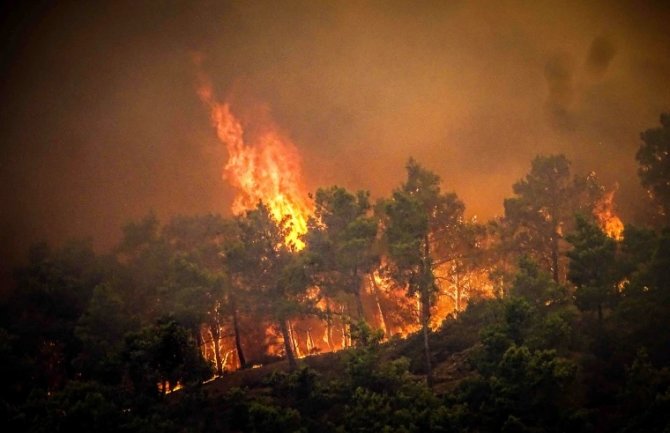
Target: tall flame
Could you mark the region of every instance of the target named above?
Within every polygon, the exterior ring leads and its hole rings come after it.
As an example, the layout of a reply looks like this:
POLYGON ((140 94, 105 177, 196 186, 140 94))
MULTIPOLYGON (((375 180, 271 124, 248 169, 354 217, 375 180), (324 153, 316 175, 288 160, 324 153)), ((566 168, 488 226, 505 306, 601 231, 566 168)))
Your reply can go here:
POLYGON ((242 123, 232 114, 229 103, 220 103, 214 97, 212 87, 205 79, 201 79, 198 94, 202 102, 209 107, 213 126, 215 126, 218 138, 226 146, 229 157, 223 169, 223 177, 231 183, 239 191, 232 205, 233 213, 238 214, 256 207, 260 200, 267 205, 276 221, 288 220, 290 230, 286 242, 293 245, 298 249, 303 249, 304 243, 298 238, 307 231, 307 219, 311 210, 302 186, 300 158, 295 145, 288 139, 284 137, 273 128, 269 128, 251 142, 246 142, 242 123))
POLYGON ((614 213, 614 195, 616 191, 616 188, 606 193, 596 204, 593 210, 594 217, 596 217, 601 228, 608 236, 614 239, 619 240, 623 239, 624 224, 620 218, 614 213))

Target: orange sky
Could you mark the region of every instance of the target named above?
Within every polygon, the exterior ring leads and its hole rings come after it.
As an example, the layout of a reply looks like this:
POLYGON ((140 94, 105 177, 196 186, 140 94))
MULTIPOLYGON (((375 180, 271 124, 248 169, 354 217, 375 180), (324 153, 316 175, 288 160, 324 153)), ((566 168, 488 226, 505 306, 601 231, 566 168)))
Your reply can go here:
POLYGON ((204 54, 203 66, 220 98, 230 97, 235 111, 247 114, 267 110, 284 134, 292 139, 302 156, 305 182, 309 190, 333 184, 372 191, 374 197, 387 194, 402 181, 404 161, 411 155, 443 177, 445 189, 454 191, 465 201, 469 214, 485 219, 501 212, 503 197, 511 195, 511 184, 528 170, 531 158, 538 153, 566 153, 577 172, 595 170, 609 186, 618 181, 620 208, 629 216, 640 193, 634 157, 642 130, 656 126, 660 112, 670 110, 670 10, 651 2, 448 2, 372 1, 227 2, 223 1, 118 1, 89 5, 84 2, 36 2, 32 7, 16 2, 3 7, 0 122, 0 256, 9 265, 29 243, 44 238, 56 243, 74 236, 92 237, 97 247, 106 248, 118 239, 122 223, 153 210, 164 219, 176 213, 228 212, 234 193, 220 176, 227 155, 212 130, 208 112, 198 101, 193 52, 204 54))

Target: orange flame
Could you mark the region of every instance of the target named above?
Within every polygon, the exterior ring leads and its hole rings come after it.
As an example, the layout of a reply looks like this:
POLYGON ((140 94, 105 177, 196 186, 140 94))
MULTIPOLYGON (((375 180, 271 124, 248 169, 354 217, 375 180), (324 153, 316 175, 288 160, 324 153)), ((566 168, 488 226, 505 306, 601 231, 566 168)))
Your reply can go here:
MULTIPOLYGON (((259 134, 245 134, 245 125, 234 115, 228 102, 219 102, 214 95, 213 87, 204 75, 200 74, 198 93, 200 99, 210 111, 211 120, 219 140, 227 149, 228 159, 223 169, 223 177, 239 191, 232 204, 233 213, 238 214, 256 207, 260 201, 266 204, 277 222, 286 218, 291 228, 285 242, 300 250, 305 246, 299 237, 307 231, 307 221, 312 209, 302 186, 300 157, 294 144, 274 128, 269 127, 259 134)), ((297 358, 312 354, 339 350, 352 345, 348 316, 348 300, 322 298, 317 289, 311 295, 321 310, 328 313, 327 321, 320 321, 316 318, 295 318, 288 323, 292 347, 297 358)), ((378 270, 370 274, 368 290, 362 292, 370 320, 384 330, 386 337, 397 336, 405 337, 420 330, 418 299, 405 296, 405 288, 397 287, 378 270)), ((447 316, 464 308, 473 291, 471 287, 483 285, 484 277, 474 274, 458 282, 459 302, 446 290, 433 310, 431 326, 435 330, 447 316)), ((236 370, 239 366, 237 360, 232 358, 234 344, 230 337, 213 336, 205 326, 202 350, 203 354, 212 364, 216 363, 214 338, 218 338, 219 354, 223 370, 236 370)), ((284 349, 277 331, 273 325, 267 325, 263 341, 259 343, 269 355, 282 355, 284 349)), ((201 58, 197 55, 194 62, 200 67, 201 58)), ((255 363, 252 368, 261 366, 255 363)))
POLYGON ((276 221, 288 220, 290 230, 286 240, 287 244, 292 245, 297 249, 303 249, 304 243, 298 238, 307 231, 307 219, 311 209, 302 188, 300 157, 294 144, 271 127, 250 143, 246 142, 242 123, 232 114, 229 103, 220 103, 214 97, 211 85, 203 79, 198 90, 198 94, 202 102, 210 108, 212 124, 215 126, 218 138, 226 146, 229 158, 223 170, 223 177, 239 190, 232 205, 233 213, 238 214, 256 207, 260 201, 267 205, 276 221))
POLYGON ((608 236, 616 240, 621 240, 623 237, 624 225, 622 221, 614 212, 614 195, 616 191, 616 188, 606 193, 596 204, 593 210, 594 217, 596 217, 601 228, 608 236))

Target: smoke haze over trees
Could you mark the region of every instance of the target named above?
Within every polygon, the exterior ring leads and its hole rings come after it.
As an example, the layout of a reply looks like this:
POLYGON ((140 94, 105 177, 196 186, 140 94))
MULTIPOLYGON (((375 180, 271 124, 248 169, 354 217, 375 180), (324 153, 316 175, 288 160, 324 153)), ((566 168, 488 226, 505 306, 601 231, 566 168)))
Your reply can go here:
MULTIPOLYGON (((123 237, 111 255, 95 255, 89 243, 72 241, 57 250, 38 243, 29 250, 28 265, 15 270, 16 286, 1 302, 0 359, 4 363, 2 413, 12 431, 65 430, 90 426, 106 432, 112 425, 124 431, 211 431, 212 425, 223 431, 373 431, 391 428, 406 431, 662 431, 668 427, 670 296, 668 228, 628 225, 619 232, 608 232, 597 201, 607 196, 596 179, 570 175, 570 162, 561 154, 533 158, 529 173, 513 186, 517 197, 506 199, 507 216, 481 224, 463 219, 464 205, 453 192, 442 192, 440 178, 410 158, 406 165, 407 179, 387 198, 370 207, 367 191, 353 194, 338 186, 316 191, 317 208, 301 249, 288 237, 290 219, 274 220, 268 207, 260 202, 256 208, 228 219, 213 214, 176 217, 163 226, 152 213, 123 227, 123 237), (469 281, 460 287, 461 303, 450 295, 451 281, 469 281), (243 390, 227 384, 237 376, 246 385, 243 390), (517 262, 501 259, 502 250, 517 262)), ((663 219, 667 203, 657 196, 649 211, 663 219)))
POLYGON ((278 124, 292 136, 301 153, 308 190, 332 183, 355 189, 365 185, 374 198, 387 194, 402 180, 398 168, 410 154, 441 176, 468 205, 468 213, 485 219, 503 213, 502 201, 534 155, 564 153, 581 173, 594 169, 609 188, 618 182, 623 215, 632 219, 640 190, 633 158, 640 142, 638 134, 670 109, 668 7, 661 2, 544 2, 521 6, 514 2, 376 2, 315 4, 311 1, 267 2, 156 1, 152 2, 119 1, 85 4, 67 1, 9 2, 3 5, 2 96, 0 172, 2 262, 14 264, 27 243, 44 239, 59 242, 71 237, 92 237, 96 248, 109 248, 120 238, 123 222, 154 210, 163 220, 176 213, 227 212, 234 192, 219 176, 226 154, 215 142, 196 93, 192 55, 199 52, 216 87, 230 95, 237 110, 256 117, 255 101, 267 104, 278 124))
POLYGON ((206 0, 84 3, 64 1, 11 2, 1 6, 0 118, 0 415, 8 431, 315 432, 667 432, 670 427, 670 120, 670 7, 652 2, 584 2, 522 4, 514 2, 210 2, 206 0))

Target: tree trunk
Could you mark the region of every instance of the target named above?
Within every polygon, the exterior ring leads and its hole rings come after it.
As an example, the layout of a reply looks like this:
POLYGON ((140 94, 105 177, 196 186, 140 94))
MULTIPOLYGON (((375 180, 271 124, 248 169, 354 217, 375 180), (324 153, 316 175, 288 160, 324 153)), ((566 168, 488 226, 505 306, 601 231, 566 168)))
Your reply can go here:
POLYGON ((292 339, 285 319, 281 318, 279 321, 280 328, 284 342, 284 346, 290 370, 295 370, 297 366, 292 347, 292 339))
POLYGON ((598 320, 599 324, 601 324, 603 319, 602 304, 599 303, 597 307, 598 316, 598 320))
POLYGON ((422 261, 421 270, 422 274, 420 283, 421 319, 424 341, 424 347, 426 362, 427 383, 428 387, 432 387, 433 383, 433 378, 431 356, 429 341, 430 303, 430 292, 433 282, 430 265, 430 248, 428 235, 424 239, 424 256, 422 261))
POLYGON ((315 346, 313 338, 311 334, 311 329, 307 329, 306 334, 306 345, 307 351, 306 355, 310 355, 314 353, 315 351, 315 346))
POLYGON ((223 369, 220 351, 220 330, 217 321, 213 321, 215 322, 210 324, 210 333, 211 331, 214 347, 214 353, 216 365, 216 371, 218 376, 221 376, 223 373, 223 369))
POLYGON ((327 343, 331 352, 334 350, 332 340, 332 315, 330 307, 330 303, 327 298, 325 298, 326 306, 326 337, 327 343))
POLYGON ((360 290, 361 281, 358 277, 357 269, 356 266, 353 270, 352 281, 352 290, 354 294, 356 303, 358 318, 361 321, 365 321, 363 304, 362 302, 360 290))
POLYGON ((376 303, 380 316, 380 321, 386 338, 390 338, 389 330, 387 326, 385 314, 381 305, 379 294, 379 288, 374 278, 374 274, 370 274, 369 278, 373 289, 376 303))
POLYGON ((361 298, 360 290, 355 291, 355 298, 357 310, 358 319, 361 321, 365 321, 363 305, 361 298))
POLYGON ((202 327, 198 326, 192 331, 196 340, 196 344, 198 348, 202 352, 203 339, 202 338, 201 332, 201 328, 202 327))
POLYGON ((461 310, 461 289, 458 285, 456 288, 456 294, 455 313, 455 317, 459 317, 458 316, 461 310))
POLYGON ((301 351, 299 345, 299 339, 297 333, 296 333, 294 324, 289 320, 288 321, 288 328, 291 339, 293 351, 295 357, 301 357, 301 351))
POLYGON ((343 349, 347 347, 348 345, 348 339, 347 324, 345 319, 344 304, 341 308, 341 323, 342 343, 342 347, 343 349))
POLYGON ((237 351, 238 359, 240 365, 240 369, 246 368, 246 360, 243 351, 241 343, 240 331, 239 327, 238 318, 238 313, 236 308, 235 297, 230 298, 231 303, 232 315, 234 332, 236 351, 237 351))
POLYGON ((455 284, 455 309, 454 316, 457 318, 461 310, 461 282, 459 276, 459 270, 457 270, 455 276, 456 279, 455 284))
POLYGON ((421 322, 423 334, 423 339, 426 364, 427 382, 428 386, 432 388, 433 382, 432 365, 431 358, 431 354, 429 342, 429 335, 430 331, 429 327, 430 315, 430 306, 428 289, 424 287, 421 291, 421 322))
POLYGON ((195 331, 196 344, 200 353, 203 358, 207 359, 207 348, 206 350, 204 339, 203 339, 201 326, 198 326, 197 331, 195 331))
POLYGON ((559 271, 558 267, 559 263, 559 251, 558 236, 556 232, 552 237, 551 248, 552 273, 552 275, 554 282, 559 283, 559 271))

